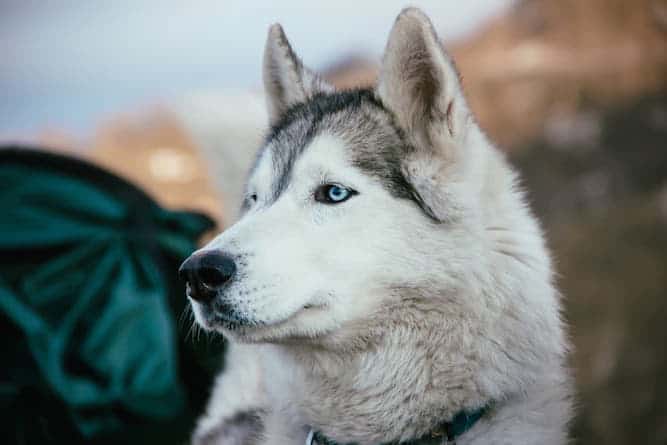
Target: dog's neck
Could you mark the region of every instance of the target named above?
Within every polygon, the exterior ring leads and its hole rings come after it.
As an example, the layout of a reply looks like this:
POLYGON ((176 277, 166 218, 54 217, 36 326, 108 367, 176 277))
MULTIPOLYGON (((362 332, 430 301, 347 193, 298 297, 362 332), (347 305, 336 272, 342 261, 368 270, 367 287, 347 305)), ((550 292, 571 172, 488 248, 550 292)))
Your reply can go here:
POLYGON ((489 360, 483 348, 474 349, 468 339, 481 334, 466 331, 464 322, 447 326, 446 315, 435 310, 425 319, 424 308, 414 307, 422 315, 411 320, 404 300, 401 320, 381 316, 382 324, 371 328, 366 324, 365 331, 372 333, 350 348, 337 347, 331 348, 300 344, 281 347, 295 367, 296 387, 291 389, 304 424, 312 427, 338 443, 374 444, 392 441, 406 441, 423 436, 462 412, 472 412, 492 403, 494 408, 456 443, 487 443, 488 435, 501 434, 509 422, 514 423, 522 434, 558 438, 555 443, 564 437, 568 403, 564 400, 569 394, 568 384, 559 364, 536 372, 542 375, 541 379, 533 378, 529 385, 486 388, 484 368, 489 360), (535 414, 532 420, 524 417, 529 410, 535 414), (544 425, 544 419, 557 420, 551 425, 544 425), (535 425, 522 425, 531 421, 535 425))
POLYGON ((465 350, 445 356, 437 346, 439 342, 421 341, 422 335, 410 335, 405 331, 418 329, 434 333, 444 332, 434 326, 428 326, 429 321, 421 318, 417 327, 408 320, 395 321, 389 330, 384 327, 378 328, 377 335, 370 335, 363 344, 358 344, 348 350, 319 348, 311 345, 285 348, 298 368, 299 381, 297 391, 301 412, 309 424, 338 442, 379 443, 395 440, 408 440, 423 436, 462 411, 472 412, 489 403, 488 397, 480 391, 473 377, 475 372, 469 365, 465 350))

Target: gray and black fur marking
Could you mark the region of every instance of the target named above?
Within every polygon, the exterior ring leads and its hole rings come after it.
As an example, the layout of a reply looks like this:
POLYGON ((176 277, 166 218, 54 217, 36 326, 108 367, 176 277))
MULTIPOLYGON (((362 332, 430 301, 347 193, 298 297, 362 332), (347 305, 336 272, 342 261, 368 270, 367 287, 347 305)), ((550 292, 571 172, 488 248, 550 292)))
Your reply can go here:
POLYGON ((276 201, 290 182, 292 169, 296 161, 316 135, 326 133, 340 137, 348 144, 353 165, 375 178, 394 196, 401 199, 407 199, 417 204, 428 217, 437 221, 433 212, 423 201, 415 189, 402 172, 402 161, 406 156, 414 151, 414 147, 407 142, 402 131, 396 124, 393 115, 382 103, 372 89, 356 89, 339 92, 314 94, 308 101, 296 104, 289 108, 281 119, 270 130, 265 141, 264 147, 256 159, 261 159, 264 150, 271 149, 275 181, 273 185, 270 202, 276 201))

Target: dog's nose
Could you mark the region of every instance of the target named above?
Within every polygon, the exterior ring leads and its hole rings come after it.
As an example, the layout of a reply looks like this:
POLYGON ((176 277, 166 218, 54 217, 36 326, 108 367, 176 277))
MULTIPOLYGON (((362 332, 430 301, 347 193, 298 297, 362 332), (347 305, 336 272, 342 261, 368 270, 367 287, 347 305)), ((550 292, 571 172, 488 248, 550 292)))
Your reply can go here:
POLYGON ((218 251, 213 250, 195 253, 185 260, 179 269, 179 277, 190 285, 190 297, 198 301, 208 301, 215 297, 216 291, 228 282, 236 271, 236 266, 234 261, 230 256, 218 251))

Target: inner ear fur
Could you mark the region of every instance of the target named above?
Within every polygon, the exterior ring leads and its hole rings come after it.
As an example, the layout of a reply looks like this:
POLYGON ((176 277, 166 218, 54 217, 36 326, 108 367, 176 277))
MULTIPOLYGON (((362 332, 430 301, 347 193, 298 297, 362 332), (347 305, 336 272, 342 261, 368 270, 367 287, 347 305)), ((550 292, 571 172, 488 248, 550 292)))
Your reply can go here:
POLYGON ((426 15, 416 8, 407 8, 399 15, 391 31, 383 58, 377 89, 377 93, 387 108, 392 111, 401 127, 419 148, 437 148, 445 140, 456 140, 463 136, 469 116, 468 108, 462 93, 458 74, 452 60, 442 47, 431 23, 426 15))

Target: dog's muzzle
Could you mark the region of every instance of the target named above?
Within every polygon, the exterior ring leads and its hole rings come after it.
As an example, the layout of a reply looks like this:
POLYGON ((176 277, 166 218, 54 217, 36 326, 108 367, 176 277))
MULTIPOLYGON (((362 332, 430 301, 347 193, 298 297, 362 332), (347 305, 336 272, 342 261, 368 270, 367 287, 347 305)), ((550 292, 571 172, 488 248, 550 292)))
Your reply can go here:
POLYGON ((236 265, 233 258, 221 252, 214 250, 196 252, 185 260, 180 267, 178 272, 181 279, 187 283, 189 290, 188 295, 193 299, 201 303, 207 303, 214 299, 220 290, 231 280, 236 270, 236 265))

